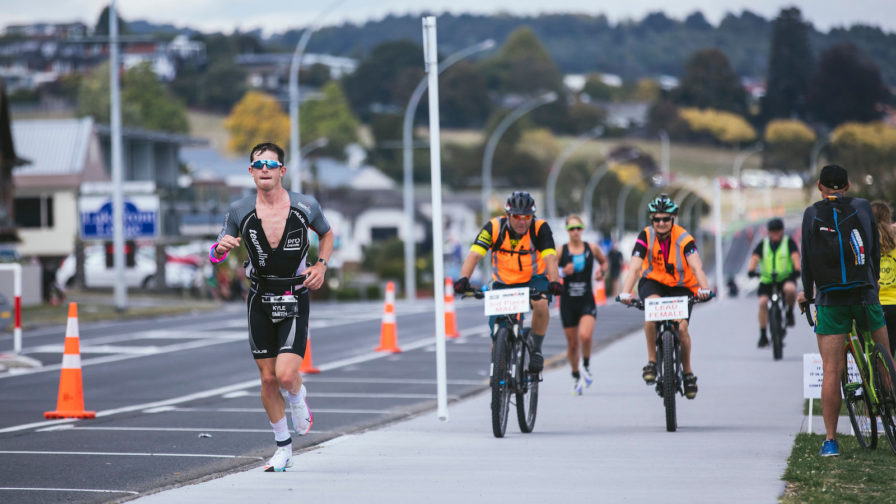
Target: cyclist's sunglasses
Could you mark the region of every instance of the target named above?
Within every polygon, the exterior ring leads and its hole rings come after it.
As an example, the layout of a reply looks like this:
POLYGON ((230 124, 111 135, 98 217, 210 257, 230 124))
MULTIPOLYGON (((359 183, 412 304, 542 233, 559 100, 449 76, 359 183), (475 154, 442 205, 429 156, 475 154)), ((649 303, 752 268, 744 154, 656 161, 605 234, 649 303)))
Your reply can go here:
POLYGON ((254 169, 261 170, 266 167, 271 170, 277 169, 283 166, 282 163, 275 160, 256 160, 250 164, 250 167, 254 169))
POLYGON ((652 220, 653 223, 657 223, 661 222, 666 223, 670 222, 672 219, 672 217, 653 217, 652 220))
POLYGON ((511 217, 516 220, 531 220, 533 217, 533 215, 523 215, 511 214, 511 217))
POLYGON ((580 225, 569 225, 567 226, 566 227, 567 231, 572 231, 576 230, 581 231, 584 229, 584 226, 580 225))

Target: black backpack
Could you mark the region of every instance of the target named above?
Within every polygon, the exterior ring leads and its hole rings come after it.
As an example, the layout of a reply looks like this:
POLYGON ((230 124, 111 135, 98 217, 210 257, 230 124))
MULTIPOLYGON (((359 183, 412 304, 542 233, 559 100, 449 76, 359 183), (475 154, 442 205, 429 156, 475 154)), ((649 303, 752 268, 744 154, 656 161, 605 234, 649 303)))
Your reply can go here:
POLYGON ((815 203, 816 216, 812 223, 812 232, 808 250, 803 253, 807 255, 815 283, 821 292, 852 291, 873 288, 871 272, 870 256, 871 238, 863 227, 857 209, 849 204, 853 199, 849 197, 832 197, 815 203))

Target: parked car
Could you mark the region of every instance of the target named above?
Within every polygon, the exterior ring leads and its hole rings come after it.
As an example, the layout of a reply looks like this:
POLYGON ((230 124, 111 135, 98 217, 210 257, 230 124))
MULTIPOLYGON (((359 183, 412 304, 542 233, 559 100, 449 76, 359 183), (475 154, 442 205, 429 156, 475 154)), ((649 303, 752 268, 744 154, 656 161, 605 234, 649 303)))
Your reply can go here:
MULTIPOLYGON (((199 258, 168 255, 165 266, 165 285, 174 288, 188 289, 200 286, 199 258)), ((99 246, 86 248, 84 254, 84 281, 86 287, 113 287, 116 279, 114 268, 107 267, 105 250, 99 246)), ((155 249, 148 247, 137 248, 134 258, 135 266, 125 268, 125 282, 128 287, 149 288, 155 283, 156 270, 155 249)), ((76 269, 76 261, 74 254, 70 254, 61 264, 56 273, 56 284, 63 288, 70 287, 74 280, 76 269)))
POLYGON ((7 298, 2 294, 0 294, 0 331, 5 331, 10 329, 14 320, 13 306, 7 298))

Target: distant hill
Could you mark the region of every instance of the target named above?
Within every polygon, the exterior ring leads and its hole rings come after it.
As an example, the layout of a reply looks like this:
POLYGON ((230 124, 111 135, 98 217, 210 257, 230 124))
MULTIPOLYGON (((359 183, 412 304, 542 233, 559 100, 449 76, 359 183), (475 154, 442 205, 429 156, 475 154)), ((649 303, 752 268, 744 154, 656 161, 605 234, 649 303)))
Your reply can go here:
MULTIPOLYGON (((672 19, 660 12, 649 14, 637 22, 610 23, 605 16, 558 14, 535 16, 444 14, 438 17, 439 52, 447 54, 487 38, 494 38, 500 45, 512 31, 523 25, 530 25, 564 73, 584 73, 596 71, 617 74, 627 79, 664 74, 679 76, 688 57, 698 50, 713 46, 725 52, 740 76, 765 77, 773 21, 746 10, 739 15, 729 14, 716 26, 709 24, 701 13, 696 12, 683 20, 672 19)), ((360 25, 346 24, 322 29, 311 38, 307 51, 361 57, 381 41, 405 38, 421 43, 421 23, 419 15, 392 16, 360 25)), ((810 38, 816 54, 836 43, 847 41, 854 43, 877 63, 886 82, 896 86, 896 34, 886 33, 875 27, 856 25, 846 29, 835 29, 825 33, 812 29, 810 38)), ((301 34, 301 30, 292 30, 271 38, 269 42, 285 48, 294 48, 301 34)))

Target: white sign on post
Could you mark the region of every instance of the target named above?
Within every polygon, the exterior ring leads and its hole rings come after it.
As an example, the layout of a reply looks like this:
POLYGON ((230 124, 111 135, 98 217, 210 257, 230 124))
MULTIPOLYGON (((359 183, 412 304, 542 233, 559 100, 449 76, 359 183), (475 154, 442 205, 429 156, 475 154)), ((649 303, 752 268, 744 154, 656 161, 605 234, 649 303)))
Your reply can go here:
POLYGON ((490 290, 485 292, 485 315, 487 316, 520 313, 528 313, 530 310, 529 298, 530 300, 530 289, 526 287, 519 288, 490 290))
MULTIPOLYGON (((823 369, 822 360, 820 354, 814 353, 803 354, 803 391, 804 399, 809 399, 808 424, 808 433, 812 434, 812 412, 814 399, 821 399, 821 395, 823 376, 823 369)), ((847 370, 850 382, 861 382, 861 378, 857 367, 851 354, 847 354, 847 370)))
POLYGON ((666 297, 648 298, 644 300, 644 305, 645 321, 680 320, 688 318, 688 296, 680 296, 678 297, 666 297))

